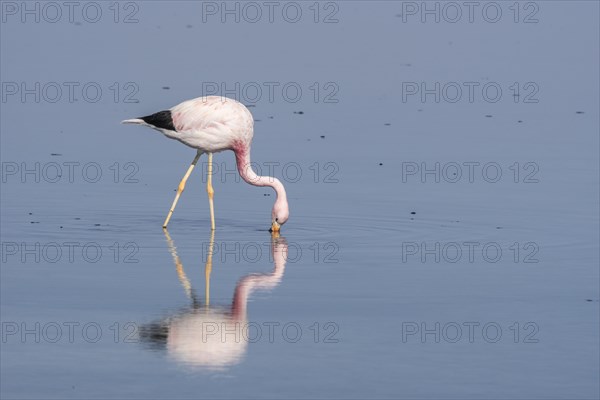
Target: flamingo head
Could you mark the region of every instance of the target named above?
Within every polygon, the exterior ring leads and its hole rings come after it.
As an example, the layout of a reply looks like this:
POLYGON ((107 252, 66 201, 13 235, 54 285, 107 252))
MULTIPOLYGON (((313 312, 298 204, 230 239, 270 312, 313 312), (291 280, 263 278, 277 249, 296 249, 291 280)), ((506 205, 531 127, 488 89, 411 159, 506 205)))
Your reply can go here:
POLYGON ((278 198, 273 207, 272 214, 272 224, 270 230, 272 232, 279 232, 283 224, 288 220, 289 216, 289 208, 286 200, 278 198))

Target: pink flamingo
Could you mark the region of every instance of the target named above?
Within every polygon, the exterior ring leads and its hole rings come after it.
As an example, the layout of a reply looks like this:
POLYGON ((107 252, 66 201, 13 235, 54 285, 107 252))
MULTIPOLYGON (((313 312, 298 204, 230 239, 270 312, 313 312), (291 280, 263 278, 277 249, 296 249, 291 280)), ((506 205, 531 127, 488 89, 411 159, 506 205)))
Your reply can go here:
POLYGON ((121 123, 144 125, 159 131, 169 138, 177 140, 197 150, 196 155, 178 187, 176 195, 162 228, 166 228, 188 179, 202 153, 208 153, 207 189, 209 201, 211 220, 211 229, 215 231, 214 204, 214 191, 212 185, 212 159, 213 153, 231 149, 235 153, 238 172, 243 179, 248 183, 255 186, 270 186, 276 191, 276 200, 273 206, 271 231, 278 232, 289 216, 289 209, 285 189, 282 183, 277 178, 266 176, 259 176, 255 173, 250 164, 250 150, 253 133, 254 120, 249 110, 241 103, 232 99, 218 96, 207 96, 186 101, 170 109, 140 118, 125 120, 121 123))

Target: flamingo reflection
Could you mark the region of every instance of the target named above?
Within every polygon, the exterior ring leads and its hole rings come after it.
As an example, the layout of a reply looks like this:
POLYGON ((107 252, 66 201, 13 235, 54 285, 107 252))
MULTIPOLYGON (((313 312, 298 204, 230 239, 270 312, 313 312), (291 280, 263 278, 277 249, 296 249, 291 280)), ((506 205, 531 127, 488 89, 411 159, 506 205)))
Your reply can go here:
POLYGON ((250 274, 239 280, 236 286, 231 305, 210 305, 210 281, 215 231, 211 232, 205 267, 205 285, 204 302, 200 301, 190 281, 185 273, 183 265, 168 231, 164 230, 169 250, 173 258, 178 278, 191 305, 182 311, 157 322, 140 327, 140 340, 155 347, 166 349, 169 356, 179 362, 211 370, 222 370, 239 363, 247 351, 248 341, 247 302, 252 293, 257 290, 273 290, 280 282, 284 273, 288 248, 285 238, 273 233, 271 241, 271 252, 274 262, 274 270, 268 274, 250 274))

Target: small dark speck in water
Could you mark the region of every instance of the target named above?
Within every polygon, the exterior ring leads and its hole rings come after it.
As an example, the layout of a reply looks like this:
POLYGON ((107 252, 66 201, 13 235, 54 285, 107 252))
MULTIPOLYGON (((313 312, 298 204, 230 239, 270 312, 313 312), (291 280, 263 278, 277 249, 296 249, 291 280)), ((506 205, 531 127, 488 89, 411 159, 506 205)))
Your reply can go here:
POLYGON ((185 28, 192 28, 193 26, 189 24, 185 26, 187 27, 185 28))
POLYGON ((321 135, 320 138, 324 139, 325 137, 325 135, 321 135))
POLYGON ((294 114, 300 114, 301 115, 305 113, 302 111, 294 111, 294 114))
POLYGON ((251 104, 250 105, 246 105, 247 108, 253 108, 257 105, 251 104))
POLYGON ((391 123, 384 123, 385 126, 391 126, 391 123))
POLYGON ((78 217, 73 218, 76 220, 80 220, 82 218, 78 217))
POLYGON ((164 90, 168 90, 171 88, 168 86, 163 86, 162 89, 164 90))
POLYGON ((98 224, 94 224, 94 226, 101 226, 101 224, 97 223, 98 224))
POLYGON ((384 164, 380 162, 379 165, 380 166, 382 166, 384 164))
POLYGON ((497 226, 496 229, 504 229, 500 226, 497 226))
POLYGON ((416 213, 417 212, 413 211, 409 214, 414 215, 416 215, 416 213))
POLYGON ((486 118, 492 118, 492 115, 488 114, 489 115, 485 115, 486 118))
POLYGON ((584 111, 576 111, 576 114, 584 114, 584 111))
POLYGON ((265 196, 269 196, 272 194, 267 193, 262 194, 265 196))
POLYGON ((74 25, 79 26, 83 25, 80 23, 82 22, 75 22, 74 25))
POLYGON ((414 220, 415 219, 411 217, 410 220, 414 220))
POLYGON ((38 224, 41 222, 37 221, 30 221, 31 224, 38 224))
POLYGON ((58 153, 52 153, 49 155, 54 156, 62 156, 62 154, 58 153))
POLYGON ((423 109, 419 109, 416 111, 421 112, 423 111, 423 109))
POLYGON ((63 229, 63 226, 60 226, 60 229, 63 229))
POLYGON ((257 122, 261 122, 261 120, 260 119, 256 119, 253 121, 257 122))
POLYGON ((522 123, 523 121, 522 120, 518 120, 518 123, 522 123))
POLYGON ((33 215, 33 213, 31 212, 27 213, 30 215, 33 215))
POLYGON ((591 302, 594 300, 590 299, 585 299, 586 302, 591 302))

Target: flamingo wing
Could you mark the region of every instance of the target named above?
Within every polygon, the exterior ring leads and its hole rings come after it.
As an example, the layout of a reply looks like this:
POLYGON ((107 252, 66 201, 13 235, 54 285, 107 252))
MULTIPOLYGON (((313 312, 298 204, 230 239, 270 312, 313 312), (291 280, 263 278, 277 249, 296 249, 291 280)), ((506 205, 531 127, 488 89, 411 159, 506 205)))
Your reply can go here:
POLYGON ((148 124, 154 127, 167 130, 176 131, 176 129, 173 123, 171 112, 170 110, 164 110, 151 115, 139 118, 148 124))

